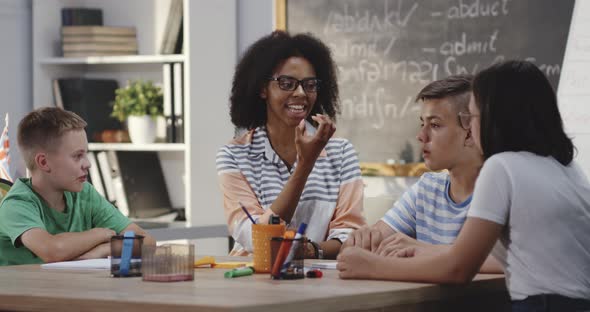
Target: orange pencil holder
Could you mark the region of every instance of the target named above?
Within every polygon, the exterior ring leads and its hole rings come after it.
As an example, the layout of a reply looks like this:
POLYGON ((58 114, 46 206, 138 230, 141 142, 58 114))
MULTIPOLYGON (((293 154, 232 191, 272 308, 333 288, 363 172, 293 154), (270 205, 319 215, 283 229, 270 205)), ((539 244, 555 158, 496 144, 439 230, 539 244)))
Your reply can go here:
POLYGON ((252 224, 252 233, 253 255, 253 262, 255 273, 270 273, 272 265, 271 260, 271 237, 279 237, 283 235, 285 231, 285 224, 252 224))

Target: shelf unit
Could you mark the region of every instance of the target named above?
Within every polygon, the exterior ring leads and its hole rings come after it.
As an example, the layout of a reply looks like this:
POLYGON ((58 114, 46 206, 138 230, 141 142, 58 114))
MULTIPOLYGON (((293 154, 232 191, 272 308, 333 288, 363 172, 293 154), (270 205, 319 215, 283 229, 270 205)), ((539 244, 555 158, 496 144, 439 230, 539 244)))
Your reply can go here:
POLYGON ((153 63, 157 64, 170 63, 182 63, 185 59, 184 55, 178 55, 134 55, 112 56, 101 56, 79 57, 71 57, 67 58, 61 57, 53 57, 43 58, 38 62, 42 65, 82 65, 105 64, 146 64, 153 63))
MULTIPOLYGON (((216 181, 215 156, 218 148, 233 136, 233 128, 230 123, 228 101, 233 72, 237 57, 237 1, 183 0, 183 55, 159 55, 158 51, 165 26, 171 0, 33 0, 33 108, 53 105, 51 80, 64 77, 103 78, 116 79, 122 87, 130 79, 140 79, 162 82, 162 63, 182 63, 184 78, 184 143, 159 143, 140 145, 129 143, 89 143, 89 150, 142 151, 158 151, 173 206, 186 208, 187 226, 207 226, 224 224, 222 197, 216 181), (61 15, 60 9, 64 7, 89 7, 102 9, 104 25, 113 26, 134 26, 137 30, 139 55, 59 58, 61 15)), ((200 253, 209 251, 214 254, 227 251, 227 243, 222 244, 218 242, 208 246, 200 245, 200 253)))
POLYGON ((184 143, 162 143, 144 144, 122 143, 89 143, 87 148, 91 151, 103 151, 107 150, 120 151, 150 151, 165 152, 163 151, 172 152, 184 152, 186 148, 184 143))

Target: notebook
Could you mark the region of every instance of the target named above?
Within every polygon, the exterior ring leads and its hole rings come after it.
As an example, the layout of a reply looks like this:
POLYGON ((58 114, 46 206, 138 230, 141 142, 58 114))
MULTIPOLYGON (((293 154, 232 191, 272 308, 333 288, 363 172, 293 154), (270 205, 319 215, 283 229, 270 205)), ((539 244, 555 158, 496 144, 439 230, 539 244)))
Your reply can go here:
POLYGON ((110 269, 110 259, 106 258, 99 259, 92 259, 72 261, 57 262, 51 263, 41 264, 41 268, 46 269, 61 269, 84 270, 106 270, 110 269))
POLYGON ((324 261, 320 262, 312 263, 311 266, 312 268, 325 269, 333 269, 335 270, 337 265, 337 261, 324 261))

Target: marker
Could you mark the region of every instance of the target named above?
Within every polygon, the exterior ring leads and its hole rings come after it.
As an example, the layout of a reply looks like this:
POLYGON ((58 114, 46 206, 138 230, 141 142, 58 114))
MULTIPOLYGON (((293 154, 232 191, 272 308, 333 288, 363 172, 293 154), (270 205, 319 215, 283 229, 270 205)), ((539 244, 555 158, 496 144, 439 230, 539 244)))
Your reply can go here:
POLYGON ((307 272, 306 275, 309 278, 321 278, 323 275, 322 271, 318 269, 312 269, 307 272))
POLYGON ((254 272, 254 268, 249 266, 247 267, 237 268, 226 272, 224 273, 224 277, 227 278, 231 278, 244 276, 248 276, 253 274, 254 272))
POLYGON ((272 278, 279 278, 280 276, 281 267, 290 249, 292 242, 293 237, 294 238, 295 234, 292 230, 287 230, 283 236, 283 241, 282 241, 276 256, 275 261, 272 267, 271 274, 272 278))
POLYGON ((305 232, 307 225, 306 223, 301 223, 295 236, 287 257, 285 259, 281 269, 281 273, 286 273, 286 272, 290 265, 294 257, 298 247, 299 247, 300 241, 305 232))
POLYGON ((255 221, 247 210, 245 206, 240 202, 238 200, 238 202, 241 207, 241 208, 245 213, 249 219, 250 219, 253 224, 256 224, 256 221, 255 221))

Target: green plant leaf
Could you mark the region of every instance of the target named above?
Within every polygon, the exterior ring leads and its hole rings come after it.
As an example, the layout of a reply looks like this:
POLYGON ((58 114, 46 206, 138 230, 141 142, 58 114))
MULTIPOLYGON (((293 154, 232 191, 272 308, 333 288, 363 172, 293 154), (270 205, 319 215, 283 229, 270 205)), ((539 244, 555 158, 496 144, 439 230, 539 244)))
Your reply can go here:
POLYGON ((163 115, 163 94, 161 89, 158 85, 157 87, 152 81, 130 80, 125 87, 119 88, 115 91, 115 100, 112 104, 113 110, 111 117, 116 118, 122 122, 126 120, 131 115, 141 116, 148 115, 154 118, 163 115))

